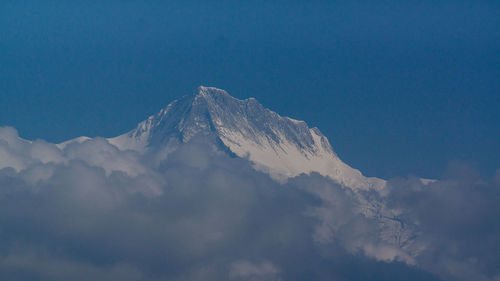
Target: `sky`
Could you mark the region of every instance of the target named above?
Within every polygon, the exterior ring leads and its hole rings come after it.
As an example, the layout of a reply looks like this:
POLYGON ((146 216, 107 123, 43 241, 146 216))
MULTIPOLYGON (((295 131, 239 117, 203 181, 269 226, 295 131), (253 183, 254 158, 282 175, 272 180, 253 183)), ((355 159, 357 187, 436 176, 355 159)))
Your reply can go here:
POLYGON ((0 125, 15 127, 23 138, 59 142, 82 135, 111 137, 127 132, 146 117, 155 113, 174 99, 190 93, 199 85, 213 86, 224 89, 237 98, 255 97, 265 106, 283 115, 306 121, 309 125, 318 127, 329 139, 334 149, 344 161, 367 175, 389 178, 413 175, 430 178, 443 176, 451 162, 467 162, 484 175, 493 176, 500 163, 500 19, 500 4, 496 1, 270 1, 148 1, 11 1, 0 2, 0 125))
POLYGON ((408 280, 443 281, 500 281, 500 109, 500 3, 496 1, 153 1, 4 1, 0 1, 0 280, 67 280, 278 281, 334 280, 343 281, 408 280), (383 187, 364 190, 341 184, 314 172, 280 181, 271 178, 272 170, 258 169, 247 159, 221 152, 215 140, 196 134, 187 143, 152 146, 146 151, 121 150, 104 139, 124 133, 177 98, 191 93, 200 85, 220 87, 239 99, 254 97, 267 108, 317 127, 327 136, 340 158, 366 175, 387 178, 383 187), (82 135, 96 138, 60 146, 54 144, 82 135), (423 182, 419 177, 438 179, 423 182))

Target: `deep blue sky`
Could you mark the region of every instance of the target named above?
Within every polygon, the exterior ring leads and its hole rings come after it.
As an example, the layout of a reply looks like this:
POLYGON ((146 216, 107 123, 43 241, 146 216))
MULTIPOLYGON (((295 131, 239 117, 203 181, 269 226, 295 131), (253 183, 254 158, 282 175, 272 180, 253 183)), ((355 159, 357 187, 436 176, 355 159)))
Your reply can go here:
POLYGON ((255 1, 246 3, 225 1, 152 1, 148 5, 138 1, 4 1, 0 1, 0 125, 14 126, 24 138, 58 142, 81 135, 110 137, 123 133, 176 98, 189 93, 199 85, 216 86, 239 98, 253 96, 266 106, 281 114, 304 120, 310 125, 319 127, 328 138, 341 158, 367 175, 385 177, 416 175, 424 177, 440 177, 449 161, 460 160, 473 164, 484 174, 491 175, 500 165, 500 6, 499 1, 402 1, 255 1))

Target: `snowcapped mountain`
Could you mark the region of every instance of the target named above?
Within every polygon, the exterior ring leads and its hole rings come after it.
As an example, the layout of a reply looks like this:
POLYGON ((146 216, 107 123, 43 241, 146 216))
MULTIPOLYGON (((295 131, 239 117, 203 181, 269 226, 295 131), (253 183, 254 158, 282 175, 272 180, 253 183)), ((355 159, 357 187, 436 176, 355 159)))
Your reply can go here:
MULTIPOLYGON (((246 158, 253 163, 255 169, 265 172, 278 181, 284 181, 288 178, 304 173, 316 172, 352 189, 361 190, 374 189, 381 191, 386 184, 382 179, 364 177, 359 171, 350 167, 340 160, 333 150, 327 138, 316 128, 309 128, 305 122, 283 117, 272 111, 263 107, 256 99, 252 98, 241 100, 232 97, 225 91, 217 88, 200 86, 193 94, 174 101, 155 115, 142 122, 133 130, 123 135, 107 140, 122 150, 129 149, 144 152, 152 149, 165 148, 172 150, 179 144, 189 142, 195 135, 202 135, 211 136, 221 148, 226 149, 238 157, 246 158)), ((74 140, 80 142, 86 140, 82 137, 74 140)))
MULTIPOLYGON (((225 91, 217 88, 200 86, 191 94, 174 101, 158 113, 139 123, 136 128, 127 133, 106 140, 121 150, 132 150, 144 154, 157 155, 163 159, 184 144, 198 137, 223 152, 249 160, 255 169, 268 174, 278 182, 284 182, 288 179, 303 174, 318 173, 349 189, 355 202, 358 213, 377 222, 379 226, 379 236, 385 241, 413 254, 417 251, 412 246, 416 231, 412 225, 406 224, 398 218, 398 211, 387 208, 383 198, 387 193, 386 181, 378 178, 364 177, 361 172, 345 164, 335 153, 326 137, 316 128, 309 128, 305 122, 282 116, 264 107, 254 98, 240 100, 231 96, 225 91)), ((57 145, 62 150, 71 143, 81 143, 89 140, 89 137, 80 137, 57 145)))

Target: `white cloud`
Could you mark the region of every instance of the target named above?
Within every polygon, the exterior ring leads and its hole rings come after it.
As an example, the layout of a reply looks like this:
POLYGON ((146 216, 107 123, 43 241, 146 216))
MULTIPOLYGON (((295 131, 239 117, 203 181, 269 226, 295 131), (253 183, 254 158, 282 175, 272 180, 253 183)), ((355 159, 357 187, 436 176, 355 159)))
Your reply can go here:
POLYGON ((232 158, 195 139, 179 149, 160 156, 119 150, 102 138, 69 144, 62 149, 41 140, 30 142, 22 140, 13 128, 0 128, 0 280, 123 280, 129 278, 136 280, 309 280, 313 275, 316 280, 359 280, 359 270, 379 279, 394 268, 394 280, 437 280, 419 269, 425 269, 451 280, 495 280, 498 275, 498 228, 499 176, 490 181, 476 179, 473 172, 460 172, 458 176, 424 185, 418 180, 391 181, 391 192, 387 196, 388 202, 406 222, 419 224, 422 229, 419 245, 430 245, 418 255, 412 257, 405 251, 381 240, 377 223, 359 214, 353 195, 346 189, 317 174, 299 176, 282 185, 256 170, 244 159, 232 158))
POLYGON ((261 281, 268 280, 280 280, 278 277, 279 271, 277 267, 268 261, 264 261, 259 263, 253 263, 246 260, 242 260, 233 263, 230 268, 229 275, 232 279, 243 280, 261 281))

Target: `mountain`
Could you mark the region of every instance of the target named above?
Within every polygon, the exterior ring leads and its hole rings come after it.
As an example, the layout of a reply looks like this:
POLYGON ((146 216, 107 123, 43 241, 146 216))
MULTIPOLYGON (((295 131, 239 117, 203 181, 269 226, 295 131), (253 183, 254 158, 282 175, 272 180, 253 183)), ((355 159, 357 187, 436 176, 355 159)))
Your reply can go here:
MULTIPOLYGON (((221 151, 226 152, 235 157, 240 157, 249 160, 255 169, 268 174, 278 182, 284 182, 288 179, 303 174, 318 173, 351 190, 359 213, 377 222, 380 228, 379 235, 384 241, 404 249, 408 252, 415 252, 412 245, 416 230, 398 218, 398 211, 387 208, 383 198, 387 192, 386 181, 378 178, 364 177, 361 172, 345 164, 335 153, 326 137, 316 128, 309 128, 305 122, 282 116, 264 107, 254 98, 240 100, 231 96, 225 91, 217 88, 200 86, 191 94, 174 101, 154 115, 139 123, 136 128, 122 135, 107 139, 112 144, 121 150, 133 150, 144 154, 148 153, 164 157, 195 138, 201 138, 221 151)), ((82 143, 90 139, 86 137, 80 137, 57 145, 62 149, 72 142, 82 143)))
MULTIPOLYGON (((309 128, 305 122, 282 116, 264 107, 254 98, 240 100, 231 96, 225 91, 217 88, 200 86, 193 94, 174 101, 155 115, 138 124, 136 128, 129 132, 114 138, 110 138, 109 142, 121 149, 129 149, 143 152, 148 150, 174 146, 188 142, 194 137, 198 135, 210 136, 220 147, 239 157, 246 158, 253 163, 255 169, 268 173, 271 177, 279 181, 284 181, 289 178, 302 174, 308 174, 316 172, 352 189, 366 190, 371 189, 382 190, 386 184, 384 180, 364 177, 359 171, 350 167, 341 160, 333 150, 327 138, 316 128, 309 128)), ((74 141, 84 141, 83 137, 74 141)))

